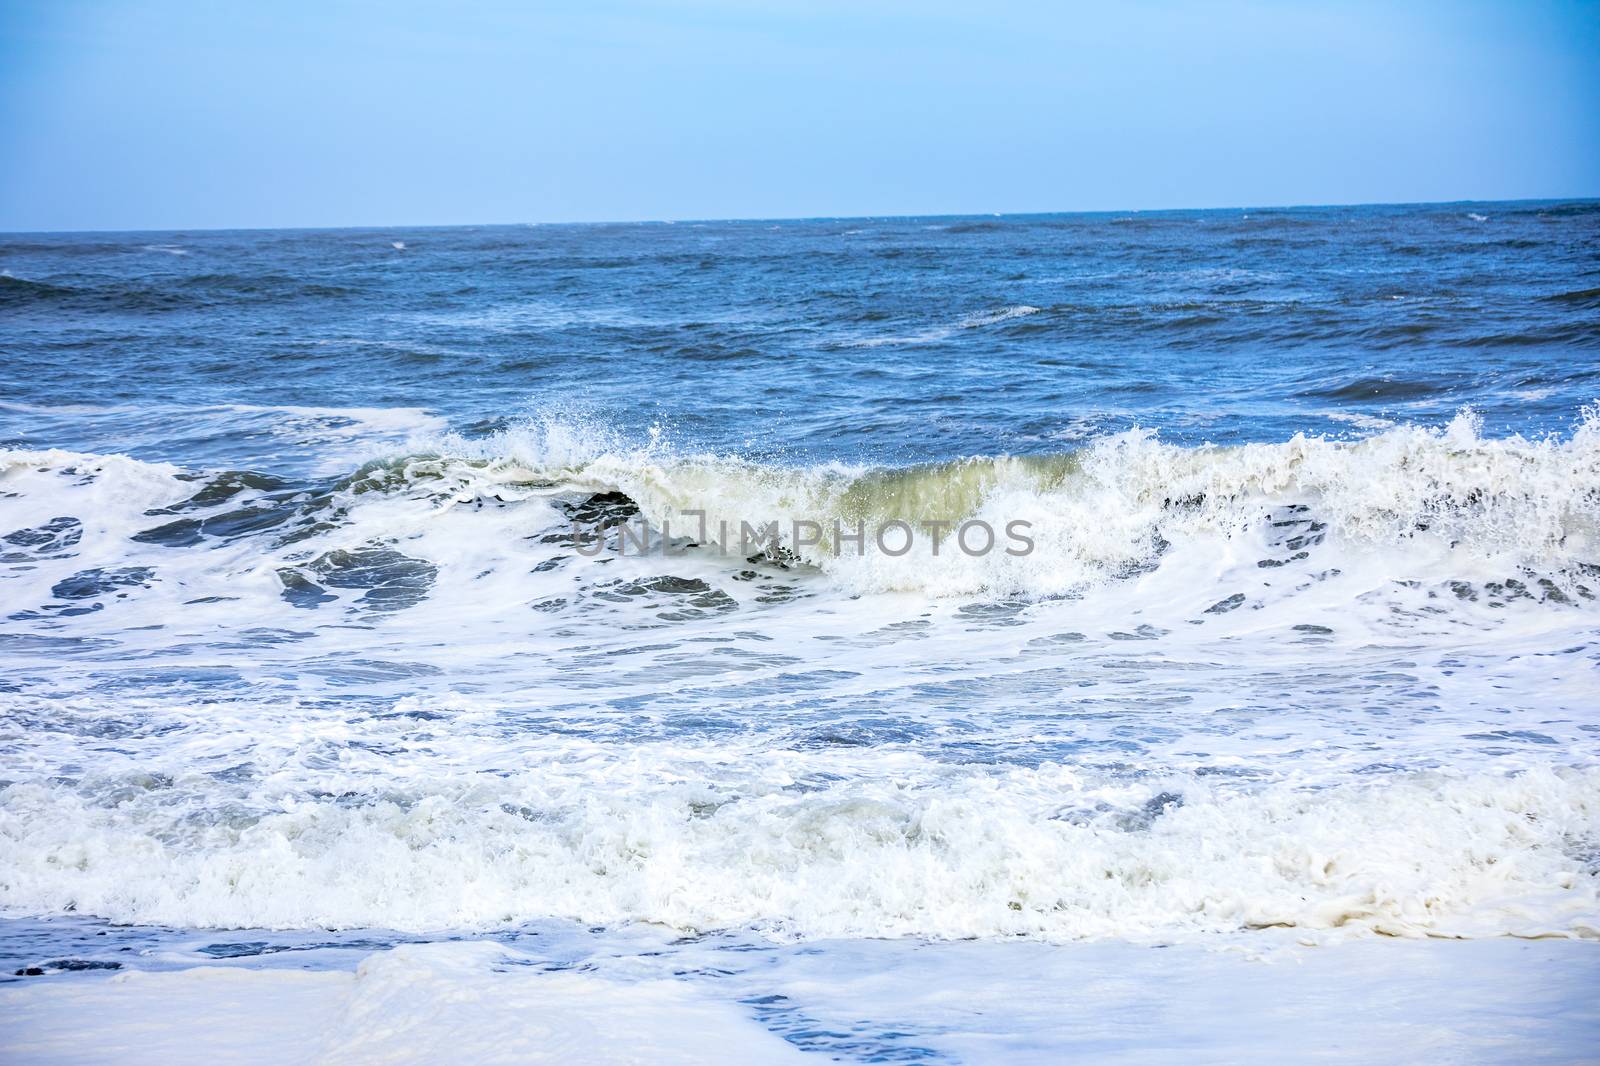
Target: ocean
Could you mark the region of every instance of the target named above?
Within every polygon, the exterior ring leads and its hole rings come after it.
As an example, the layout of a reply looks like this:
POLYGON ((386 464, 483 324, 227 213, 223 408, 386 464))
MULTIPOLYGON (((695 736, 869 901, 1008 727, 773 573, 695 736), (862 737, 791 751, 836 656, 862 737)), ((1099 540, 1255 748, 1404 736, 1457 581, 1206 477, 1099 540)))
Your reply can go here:
POLYGON ((358 1059, 376 1049, 604 1059, 641 1033, 660 1061, 1219 1061, 1323 1055, 1373 1061, 1569 1061, 1600 1040, 1600 407, 1600 202, 1583 201, 968 217, 231 232, 0 235, 0 949, 0 1047, 41 1060, 114 1049, 172 1060, 245 1032, 244 1057, 358 1059), (138 1044, 112 1044, 119 1009, 167 1017, 138 1044), (249 992, 273 1008, 219 1017, 220 1002, 249 992))

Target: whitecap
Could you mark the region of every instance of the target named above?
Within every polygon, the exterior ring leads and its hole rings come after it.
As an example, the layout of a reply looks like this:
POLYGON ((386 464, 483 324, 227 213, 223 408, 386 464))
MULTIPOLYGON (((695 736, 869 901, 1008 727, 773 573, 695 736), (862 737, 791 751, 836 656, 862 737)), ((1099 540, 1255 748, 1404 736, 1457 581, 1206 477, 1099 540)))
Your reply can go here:
POLYGON ((972 314, 962 319, 958 326, 963 329, 974 328, 1000 323, 1011 319, 1033 315, 1041 312, 1041 308, 1028 305, 1014 305, 994 310, 972 314))

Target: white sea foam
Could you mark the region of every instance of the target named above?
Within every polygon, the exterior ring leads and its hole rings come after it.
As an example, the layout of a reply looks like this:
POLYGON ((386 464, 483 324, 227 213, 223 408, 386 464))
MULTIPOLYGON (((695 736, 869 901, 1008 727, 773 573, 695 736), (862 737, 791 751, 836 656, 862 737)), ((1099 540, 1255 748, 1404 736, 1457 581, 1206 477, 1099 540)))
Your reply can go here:
POLYGON ((839 342, 839 347, 868 349, 889 346, 910 346, 933 343, 946 339, 954 333, 954 327, 934 326, 913 333, 843 340, 839 342))
POLYGON ((409 440, 443 432, 445 420, 422 408, 326 407, 246 404, 184 405, 169 408, 148 404, 82 404, 44 405, 0 403, 0 409, 12 414, 16 440, 60 441, 65 426, 81 438, 86 430, 102 452, 132 451, 181 458, 189 441, 219 464, 228 465, 231 451, 238 465, 272 466, 274 473, 297 468, 319 474, 345 473, 365 460, 403 448, 409 440))
POLYGON ((1014 305, 991 311, 974 314, 963 319, 960 324, 962 328, 975 328, 995 324, 1016 318, 1029 316, 1041 312, 1040 308, 1027 305, 1014 305))
POLYGON ((392 448, 396 440, 402 442, 414 436, 442 432, 447 424, 445 419, 422 408, 390 407, 318 407, 310 406, 230 404, 215 409, 219 412, 263 416, 271 420, 276 433, 297 438, 309 432, 317 434, 316 443, 332 444, 357 440, 365 437, 379 438, 373 443, 386 443, 392 448))
POLYGON ((7 1018, 0 1026, 0 1047, 16 1062, 82 1062, 89 1056, 139 1063, 396 1063, 438 1061, 517 1063, 734 1063, 799 1061, 800 1051, 759 1027, 738 1005, 716 1001, 679 980, 614 981, 579 974, 547 972, 521 953, 487 942, 403 946, 369 956, 354 972, 262 970, 199 967, 177 972, 130 971, 100 982, 8 989, 0 994, 7 1018))
POLYGON ((888 346, 911 346, 934 343, 947 339, 958 331, 979 328, 1039 313, 1041 308, 1025 305, 1015 305, 988 311, 973 313, 950 325, 935 325, 906 334, 850 339, 839 342, 842 348, 874 348, 888 346))
POLYGON ((145 512, 177 502, 190 494, 179 479, 180 468, 169 464, 144 462, 118 455, 91 455, 52 449, 43 451, 0 450, 0 488, 7 494, 2 511, 9 530, 40 525, 59 514, 64 503, 83 513, 80 520, 86 522, 92 543, 103 542, 107 559, 116 555, 115 542, 140 524, 145 512))
MULTIPOLYGON (((697 930, 753 926, 781 936, 897 936, 1170 937, 1265 926, 1400 935, 1600 936, 1600 888, 1582 856, 1600 837, 1600 770, 1531 770, 1514 776, 1419 774, 1306 790, 1286 784, 1241 792, 1178 773, 1128 782, 1057 765, 995 772, 942 766, 907 754, 879 753, 875 772, 852 757, 759 752, 750 746, 523 744, 516 760, 534 769, 419 777, 394 758, 379 786, 342 758, 304 779, 306 748, 247 791, 219 787, 199 770, 99 772, 71 786, 39 780, 0 792, 0 899, 11 912, 44 912, 65 905, 123 922, 192 926, 485 928, 550 916, 600 923, 644 921, 697 930)), ((280 718, 283 727, 338 735, 338 721, 310 714, 280 718)), ((277 742, 260 737, 252 757, 268 761, 277 742)))
POLYGON ((1337 411, 1326 412, 1325 417, 1335 421, 1344 422, 1365 430, 1380 430, 1390 428, 1396 424, 1393 420, 1357 413, 1337 411))

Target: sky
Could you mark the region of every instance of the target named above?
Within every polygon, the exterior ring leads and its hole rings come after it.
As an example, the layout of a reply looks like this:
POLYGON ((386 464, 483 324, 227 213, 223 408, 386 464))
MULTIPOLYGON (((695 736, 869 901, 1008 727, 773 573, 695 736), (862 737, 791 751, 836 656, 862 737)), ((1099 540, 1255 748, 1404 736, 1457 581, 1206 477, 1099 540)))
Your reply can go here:
POLYGON ((1600 196, 1600 2, 1199 2, 1136 0, 1127 3, 652 0, 417 2, 410 0, 280 0, 258 4, 171 0, 0 0, 0 230, 184 229, 1035 212, 1600 196))

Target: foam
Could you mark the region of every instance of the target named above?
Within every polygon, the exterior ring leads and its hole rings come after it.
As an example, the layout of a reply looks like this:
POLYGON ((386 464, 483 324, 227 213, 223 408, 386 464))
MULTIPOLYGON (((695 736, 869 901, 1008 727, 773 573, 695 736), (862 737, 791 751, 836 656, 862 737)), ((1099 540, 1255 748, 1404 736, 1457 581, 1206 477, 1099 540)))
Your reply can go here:
POLYGON ((0 1046, 11 1060, 48 1063, 116 1060, 133 1063, 294 1062, 367 1063, 431 1061, 640 1063, 797 1062, 802 1053, 755 1025, 736 1005, 717 1002, 684 983, 660 980, 619 982, 577 974, 547 972, 520 953, 487 943, 408 945, 368 956, 353 973, 199 967, 175 972, 131 971, 108 979, 60 987, 38 985, 0 990, 6 1020, 0 1027, 0 1046))
POLYGON ((691 931, 753 926, 779 936, 1028 936, 1043 939, 1195 935, 1268 926, 1404 936, 1600 936, 1600 888, 1581 855, 1600 837, 1600 769, 1535 769, 1519 774, 1408 774, 1305 790, 1286 783, 1240 793, 1181 773, 1125 782, 1058 765, 985 773, 879 752, 880 770, 789 752, 765 757, 749 746, 609 748, 574 744, 521 755, 530 769, 446 777, 408 774, 405 760, 386 759, 382 787, 329 767, 295 790, 281 774, 264 780, 265 791, 231 792, 199 772, 93 777, 72 788, 43 781, 10 785, 0 797, 0 904, 15 914, 71 908, 122 922, 187 926, 493 928, 548 915, 595 923, 656 922, 691 931))

